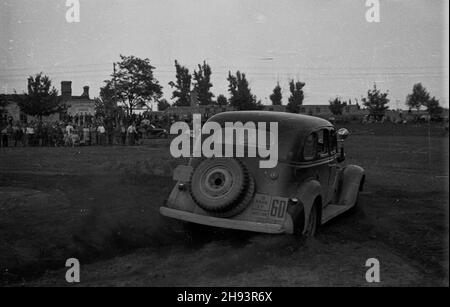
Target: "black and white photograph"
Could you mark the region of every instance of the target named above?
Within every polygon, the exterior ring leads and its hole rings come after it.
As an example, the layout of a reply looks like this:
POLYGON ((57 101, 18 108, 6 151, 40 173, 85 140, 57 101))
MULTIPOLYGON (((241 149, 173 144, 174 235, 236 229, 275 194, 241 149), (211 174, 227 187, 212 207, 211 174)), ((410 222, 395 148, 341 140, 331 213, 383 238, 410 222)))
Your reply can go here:
POLYGON ((133 287, 172 288, 163 301, 174 303, 280 303, 276 288, 321 287, 449 287, 449 48, 449 2, 439 0, 0 0, 0 287, 133 287))

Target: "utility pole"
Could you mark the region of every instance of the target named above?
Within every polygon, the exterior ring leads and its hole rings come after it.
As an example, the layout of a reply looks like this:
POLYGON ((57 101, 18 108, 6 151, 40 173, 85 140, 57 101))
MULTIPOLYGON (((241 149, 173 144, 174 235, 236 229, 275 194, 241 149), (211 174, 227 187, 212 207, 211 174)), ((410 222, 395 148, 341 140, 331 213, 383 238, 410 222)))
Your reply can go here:
POLYGON ((116 64, 114 61, 113 66, 113 78, 114 94, 114 103, 117 108, 117 100, 116 83, 116 64))
MULTIPOLYGON (((117 63, 113 62, 113 78, 114 96, 114 107, 116 110, 117 106, 117 99, 116 82, 116 64, 117 63)), ((117 113, 116 112, 115 120, 117 126, 119 123, 119 118, 117 113)))

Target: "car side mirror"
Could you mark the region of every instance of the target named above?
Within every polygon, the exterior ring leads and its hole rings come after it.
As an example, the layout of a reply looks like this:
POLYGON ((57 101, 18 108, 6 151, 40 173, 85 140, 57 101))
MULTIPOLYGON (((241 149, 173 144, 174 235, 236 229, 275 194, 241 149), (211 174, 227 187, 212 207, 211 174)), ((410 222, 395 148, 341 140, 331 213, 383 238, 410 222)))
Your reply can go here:
POLYGON ((339 154, 337 158, 337 162, 340 163, 344 161, 345 161, 345 155, 343 143, 345 139, 349 136, 349 132, 346 128, 342 128, 337 131, 337 137, 340 144, 339 149, 339 154))
POLYGON ((337 131, 337 135, 338 139, 343 141, 344 140, 349 136, 349 131, 345 128, 341 128, 337 131))

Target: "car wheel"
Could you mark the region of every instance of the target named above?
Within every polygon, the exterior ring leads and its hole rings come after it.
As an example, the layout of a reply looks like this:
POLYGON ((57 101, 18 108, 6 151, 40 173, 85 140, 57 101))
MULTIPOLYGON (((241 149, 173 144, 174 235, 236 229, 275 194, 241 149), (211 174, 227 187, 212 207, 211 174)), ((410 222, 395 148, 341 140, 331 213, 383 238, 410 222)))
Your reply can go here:
POLYGON ((304 208, 302 207, 301 209, 294 213, 293 214, 293 234, 298 237, 302 237, 303 235, 304 230, 305 222, 304 208))
POLYGON ((318 214, 317 205, 313 205, 311 209, 304 234, 307 237, 312 237, 316 234, 318 225, 318 214))
POLYGON ((194 171, 191 178, 190 191, 193 199, 197 205, 212 215, 219 217, 230 217, 241 213, 251 201, 255 190, 255 186, 253 178, 243 164, 238 160, 226 158, 215 158, 203 160, 194 171))

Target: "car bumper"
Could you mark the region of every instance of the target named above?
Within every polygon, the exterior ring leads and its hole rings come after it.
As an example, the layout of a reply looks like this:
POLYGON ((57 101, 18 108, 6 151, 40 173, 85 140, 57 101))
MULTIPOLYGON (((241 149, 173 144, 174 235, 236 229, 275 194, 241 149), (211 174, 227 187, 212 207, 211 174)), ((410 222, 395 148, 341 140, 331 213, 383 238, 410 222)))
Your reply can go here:
POLYGON ((278 224, 262 223, 249 221, 245 221, 232 219, 227 219, 208 216, 201 215, 179 210, 166 207, 160 207, 160 213, 164 216, 184 221, 216 227, 233 229, 257 232, 275 234, 281 234, 287 232, 282 225, 278 224))

